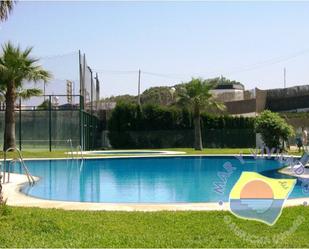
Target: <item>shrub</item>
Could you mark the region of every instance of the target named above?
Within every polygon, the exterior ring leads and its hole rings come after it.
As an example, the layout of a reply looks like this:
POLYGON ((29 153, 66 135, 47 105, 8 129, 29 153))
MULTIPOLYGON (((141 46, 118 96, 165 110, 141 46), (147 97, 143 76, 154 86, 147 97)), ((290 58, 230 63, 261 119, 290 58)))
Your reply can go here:
POLYGON ((283 149, 284 145, 283 141, 284 142, 287 141, 289 137, 294 135, 294 132, 293 127, 286 123, 286 121, 282 118, 281 118, 279 114, 266 110, 261 113, 256 119, 255 125, 255 129, 257 133, 261 133, 262 138, 265 144, 268 148, 278 148, 283 149))
MULTIPOLYGON (((173 107, 164 107, 156 105, 144 105, 141 112, 137 104, 119 103, 114 109, 108 122, 109 137, 111 144, 114 148, 151 148, 184 147, 192 147, 193 143, 192 139, 193 123, 192 116, 188 110, 184 109, 180 109, 173 107)), ((213 116, 206 114, 201 114, 202 124, 203 145, 206 147, 246 147, 255 146, 254 118, 223 116, 213 116)))

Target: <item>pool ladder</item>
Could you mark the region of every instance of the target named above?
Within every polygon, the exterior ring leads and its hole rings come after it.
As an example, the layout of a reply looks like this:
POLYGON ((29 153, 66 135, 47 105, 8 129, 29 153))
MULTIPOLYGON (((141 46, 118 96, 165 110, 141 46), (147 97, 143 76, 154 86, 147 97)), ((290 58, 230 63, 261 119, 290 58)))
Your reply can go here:
MULTIPOLYGON (((84 163, 84 159, 82 147, 83 146, 79 145, 77 147, 76 158, 76 162, 79 163, 79 155, 80 153, 81 162, 80 160, 79 170, 82 171, 84 163)), ((68 143, 70 147, 70 151, 67 152, 67 165, 69 165, 69 155, 71 152, 71 164, 70 164, 72 167, 74 160, 74 153, 73 148, 72 139, 69 138, 67 141, 67 143, 68 143)))
MULTIPOLYGON (((71 158, 73 161, 74 157, 74 153, 73 148, 72 139, 68 139, 67 142, 68 144, 69 142, 70 150, 68 153, 69 156, 69 152, 71 154, 71 158)), ((81 159, 84 160, 83 152, 82 147, 83 146, 79 145, 77 147, 76 157, 78 158, 79 154, 80 154, 81 159)))
POLYGON ((31 174, 30 173, 23 159, 21 152, 18 148, 10 147, 12 148, 7 149, 4 153, 3 172, 3 183, 8 183, 10 180, 10 174, 13 166, 16 165, 17 162, 19 162, 24 171, 30 185, 31 185, 35 184, 35 180, 31 174), (18 158, 13 158, 8 164, 8 168, 7 165, 7 153, 11 151, 17 151, 18 155, 18 158), (7 174, 6 172, 7 169, 7 174))

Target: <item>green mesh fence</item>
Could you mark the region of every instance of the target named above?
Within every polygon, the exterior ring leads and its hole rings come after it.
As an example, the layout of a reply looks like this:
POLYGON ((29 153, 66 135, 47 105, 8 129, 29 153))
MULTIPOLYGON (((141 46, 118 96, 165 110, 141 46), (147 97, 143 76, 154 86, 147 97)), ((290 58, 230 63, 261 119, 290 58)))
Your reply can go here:
MULTIPOLYGON (((81 145, 83 149, 88 150, 95 149, 100 145, 99 125, 99 121, 96 116, 87 112, 82 109, 84 107, 77 104, 67 104, 64 100, 62 105, 63 96, 42 96, 47 102, 47 105, 41 106, 43 100, 33 99, 30 106, 24 106, 21 101, 16 104, 15 117, 16 146, 23 150, 66 150, 70 149, 70 142, 67 141, 70 139, 75 150, 76 150, 78 145, 81 145), (54 100, 57 97, 58 104, 56 105, 54 100)), ((0 147, 3 148, 5 110, 0 110, 0 147)), ((77 99, 75 103, 78 103, 77 99)))
POLYGON ((49 112, 44 110, 42 111, 21 111, 21 113, 17 112, 15 113, 16 119, 16 133, 17 145, 23 149, 45 149, 45 150, 49 149, 49 112))
MULTIPOLYGON (((48 83, 27 81, 23 82, 23 89, 36 88, 41 90, 43 94, 29 99, 18 99, 15 104, 16 130, 16 146, 25 150, 47 150, 68 149, 69 146, 68 139, 72 139, 72 145, 76 148, 79 144, 85 149, 95 149, 99 142, 96 140, 100 137, 97 130, 99 122, 95 114, 100 95, 99 90, 99 80, 97 74, 91 69, 87 63, 85 54, 79 51, 75 51, 70 53, 40 58, 40 64, 53 75, 48 83)), ((3 148, 4 120, 5 103, 0 101, 0 147, 3 148)))

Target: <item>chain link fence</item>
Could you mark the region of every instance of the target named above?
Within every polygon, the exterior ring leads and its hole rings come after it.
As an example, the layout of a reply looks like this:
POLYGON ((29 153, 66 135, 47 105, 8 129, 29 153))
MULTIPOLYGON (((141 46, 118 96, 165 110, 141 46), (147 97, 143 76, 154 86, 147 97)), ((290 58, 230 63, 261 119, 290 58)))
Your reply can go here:
MULTIPOLYGON (((24 82, 24 89, 36 88, 41 90, 44 95, 24 99, 18 98, 15 104, 16 136, 16 146, 21 149, 42 150, 47 150, 68 149, 69 146, 68 139, 71 139, 74 147, 81 145, 84 150, 95 149, 100 144, 97 140, 99 137, 99 121, 97 115, 97 108, 100 95, 99 90, 99 80, 97 76, 88 65, 86 61, 86 55, 78 51, 67 54, 41 58, 40 63, 44 69, 50 71, 52 78, 48 83, 40 82, 24 82)), ((0 146, 2 149, 3 143, 5 119, 5 101, 0 102, 0 146)))

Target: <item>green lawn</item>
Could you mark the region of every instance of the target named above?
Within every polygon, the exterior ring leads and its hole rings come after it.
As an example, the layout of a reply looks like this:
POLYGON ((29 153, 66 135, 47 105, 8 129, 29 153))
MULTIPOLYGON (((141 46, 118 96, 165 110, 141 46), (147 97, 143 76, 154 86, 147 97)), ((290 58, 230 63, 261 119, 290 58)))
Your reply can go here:
MULTIPOLYGON (((309 243, 309 207, 296 207, 284 209, 282 215, 277 223, 271 227, 258 222, 237 219, 228 212, 217 211, 205 212, 135 212, 69 211, 50 209, 28 208, 14 208, 10 207, 7 209, 0 208, 0 247, 179 247, 299 247, 307 247, 309 243), (301 225, 297 226, 297 221, 301 221, 301 225)), ((24 157, 46 157, 50 158, 61 157, 66 158, 65 151, 49 152, 44 151, 32 152, 24 151, 24 157)), ((250 153, 249 149, 203 149, 202 154, 229 154, 250 153)), ((192 149, 182 148, 180 149, 165 149, 170 150, 184 151, 190 154, 201 154, 192 149)))
MULTIPOLYGON (((159 150, 182 151, 187 153, 188 154, 234 154, 238 155, 241 153, 245 154, 249 154, 251 153, 249 148, 209 148, 205 149, 202 151, 195 151, 194 149, 190 148, 166 148, 164 149, 157 149, 155 150, 159 150)), ((67 150, 48 152, 50 151, 29 151, 25 150, 27 151, 22 151, 24 158, 67 158, 66 154, 67 150)), ((3 153, 0 153, 0 158, 3 158, 3 153)), ((86 155, 88 156, 86 157, 98 157, 96 156, 86 155)), ((9 157, 10 156, 14 155, 11 153, 9 153, 9 157)), ((114 156, 119 156, 119 154, 115 154, 114 156)), ((114 155, 105 155, 108 156, 112 156, 114 155)), ((291 153, 294 154, 299 154, 297 153, 291 153)))
POLYGON ((227 212, 214 211, 210 212, 127 212, 71 211, 31 208, 11 208, 8 214, 0 216, 0 247, 7 247, 136 247, 237 247, 307 247, 309 243, 309 207, 295 207, 284 209, 282 215, 276 224, 271 227, 262 223, 238 219, 227 212))

